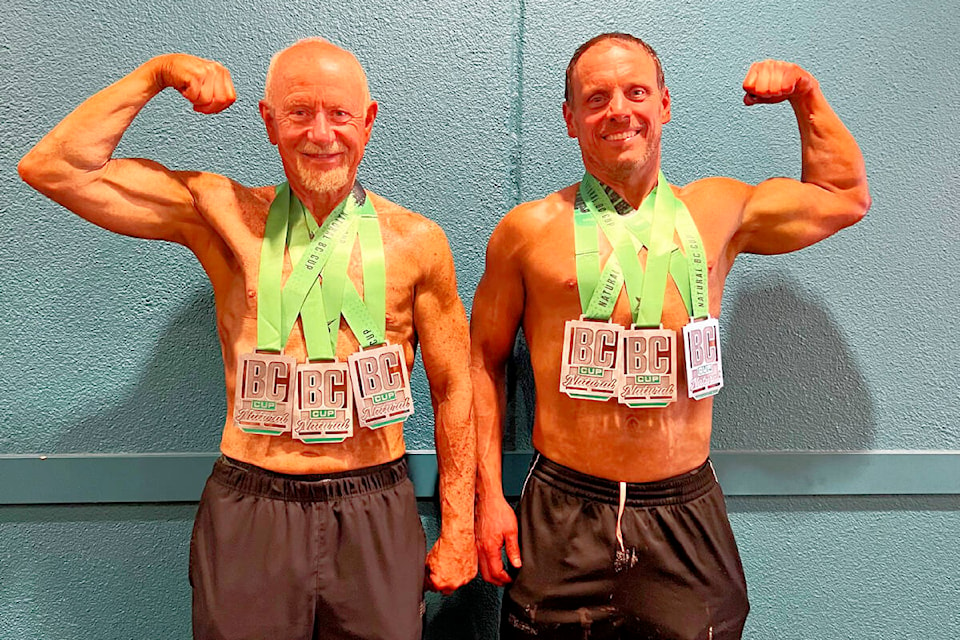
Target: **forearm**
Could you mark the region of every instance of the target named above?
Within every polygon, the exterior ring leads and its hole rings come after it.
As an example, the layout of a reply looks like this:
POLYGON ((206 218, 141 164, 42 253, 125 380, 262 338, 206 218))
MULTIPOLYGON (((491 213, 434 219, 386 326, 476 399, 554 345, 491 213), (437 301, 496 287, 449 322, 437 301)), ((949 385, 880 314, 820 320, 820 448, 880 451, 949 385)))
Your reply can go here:
POLYGON ((469 380, 465 375, 459 383, 451 382, 440 398, 434 397, 435 425, 435 442, 439 475, 441 514, 441 533, 446 536, 474 538, 474 504, 476 469, 476 440, 471 407, 472 401, 469 380))
POLYGON ((477 432, 477 493, 481 500, 487 497, 502 497, 502 428, 505 412, 505 379, 503 367, 495 367, 499 371, 491 372, 486 366, 474 365, 472 373, 474 392, 474 410, 477 432))
POLYGON ((855 140, 825 99, 816 80, 810 77, 808 90, 792 97, 790 101, 796 115, 800 132, 802 155, 802 182, 816 185, 833 193, 849 195, 857 198, 868 199, 865 165, 862 154, 855 140))
POLYGON ((163 56, 149 61, 118 81, 89 98, 67 116, 22 159, 18 168, 24 180, 41 191, 55 187, 60 183, 81 180, 85 174, 101 170, 109 161, 123 134, 146 103, 163 88, 159 78, 163 56))

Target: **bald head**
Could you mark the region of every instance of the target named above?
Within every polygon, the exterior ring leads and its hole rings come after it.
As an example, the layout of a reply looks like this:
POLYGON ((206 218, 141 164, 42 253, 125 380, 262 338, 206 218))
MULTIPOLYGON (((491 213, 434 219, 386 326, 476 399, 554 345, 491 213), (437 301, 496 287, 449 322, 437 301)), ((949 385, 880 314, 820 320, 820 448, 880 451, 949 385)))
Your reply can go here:
POLYGON ((306 68, 312 67, 331 73, 340 74, 357 82, 362 93, 364 102, 370 102, 370 95, 366 76, 363 68, 353 54, 321 38, 308 38, 299 41, 289 47, 278 52, 271 58, 266 77, 264 96, 264 102, 273 108, 277 98, 278 88, 290 74, 306 68))

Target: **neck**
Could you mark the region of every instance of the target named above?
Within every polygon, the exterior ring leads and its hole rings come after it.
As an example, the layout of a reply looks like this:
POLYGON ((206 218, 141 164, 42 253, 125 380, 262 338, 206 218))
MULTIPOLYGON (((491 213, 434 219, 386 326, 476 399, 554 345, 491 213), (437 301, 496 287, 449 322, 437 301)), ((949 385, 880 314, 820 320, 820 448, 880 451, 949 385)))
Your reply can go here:
POLYGON ((657 186, 659 170, 659 158, 656 162, 640 167, 632 167, 624 171, 599 169, 595 171, 588 168, 589 172, 604 184, 610 187, 618 194, 625 199, 628 204, 635 209, 639 208, 644 199, 657 186))
POLYGON ((349 195, 353 188, 356 174, 352 174, 344 186, 336 190, 319 192, 311 190, 302 185, 290 180, 290 187, 294 194, 317 221, 317 223, 322 225, 328 215, 349 195))

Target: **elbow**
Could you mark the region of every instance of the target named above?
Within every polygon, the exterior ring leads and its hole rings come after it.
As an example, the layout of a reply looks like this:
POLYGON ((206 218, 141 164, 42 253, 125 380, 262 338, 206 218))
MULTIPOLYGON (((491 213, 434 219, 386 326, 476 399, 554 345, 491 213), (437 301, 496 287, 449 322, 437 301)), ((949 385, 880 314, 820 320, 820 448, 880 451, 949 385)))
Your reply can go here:
POLYGON ((852 224, 858 222, 864 218, 872 205, 872 198, 866 185, 857 195, 852 224))
POLYGON ((24 182, 35 189, 40 190, 43 180, 43 162, 38 158, 35 149, 25 155, 19 162, 17 166, 17 170, 20 177, 24 182))
POLYGON ((861 221, 866 215, 872 204, 872 199, 868 189, 865 184, 864 186, 849 191, 845 194, 847 202, 843 227, 851 226, 861 221))
POLYGON ((17 170, 20 177, 24 182, 39 192, 49 196, 55 192, 58 184, 62 179, 62 172, 58 171, 56 160, 34 148, 21 159, 17 166, 17 170))

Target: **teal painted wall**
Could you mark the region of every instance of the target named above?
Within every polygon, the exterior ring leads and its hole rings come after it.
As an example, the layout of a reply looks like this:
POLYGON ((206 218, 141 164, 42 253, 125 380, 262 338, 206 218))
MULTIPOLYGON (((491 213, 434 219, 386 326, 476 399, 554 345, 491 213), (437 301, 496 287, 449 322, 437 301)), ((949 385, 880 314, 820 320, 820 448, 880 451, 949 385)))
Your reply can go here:
MULTIPOLYGON (((61 3, 13 0, 0 9, 0 424, 0 454, 211 451, 217 446, 224 404, 210 289, 193 257, 180 247, 113 236, 76 218, 19 183, 14 165, 27 149, 83 99, 158 52, 183 51, 222 61, 232 72, 240 100, 220 116, 197 116, 171 91, 149 104, 121 144, 119 154, 154 158, 174 168, 218 171, 250 185, 277 182, 281 168, 255 111, 270 54, 302 36, 321 35, 355 51, 367 69, 380 113, 360 175, 367 186, 440 222, 456 254, 461 293, 468 306, 482 270, 484 243, 499 216, 519 201, 536 198, 578 179, 581 169, 575 143, 565 138, 560 115, 563 68, 576 45, 603 30, 627 30, 647 39, 661 54, 673 99, 673 120, 664 131, 664 169, 675 183, 718 174, 755 182, 772 175, 800 176, 796 126, 787 106, 743 108, 738 87, 752 59, 772 57, 794 60, 811 70, 864 149, 875 205, 864 223, 797 255, 739 258, 723 302, 728 385, 716 403, 717 449, 797 450, 960 449, 960 392, 951 372, 960 364, 960 325, 950 299, 960 260, 960 98, 960 18, 951 3, 809 1, 580 3, 571 1, 313 3, 291 0, 270 3, 77 0, 61 3)), ((960 496, 930 497, 732 498, 730 515, 742 549, 753 605, 747 638, 936 638, 960 634, 960 496)), ((188 638, 189 594, 185 570, 193 504, 0 507, 0 638, 188 638)), ((493 638, 496 590, 475 582, 452 598, 430 600, 428 634, 433 638, 493 638)), ((520 349, 516 408, 507 436, 518 449, 529 444, 529 382, 520 349)), ((431 448, 430 416, 422 410, 408 427, 410 449, 431 448)), ((436 509, 424 501, 420 511, 429 535, 435 537, 436 509)), ((420 406, 428 406, 423 373, 416 375, 420 406)))

